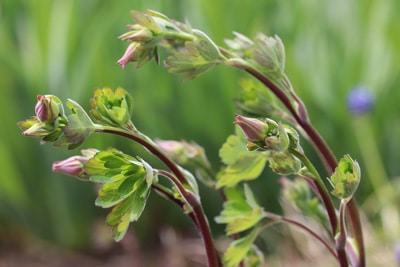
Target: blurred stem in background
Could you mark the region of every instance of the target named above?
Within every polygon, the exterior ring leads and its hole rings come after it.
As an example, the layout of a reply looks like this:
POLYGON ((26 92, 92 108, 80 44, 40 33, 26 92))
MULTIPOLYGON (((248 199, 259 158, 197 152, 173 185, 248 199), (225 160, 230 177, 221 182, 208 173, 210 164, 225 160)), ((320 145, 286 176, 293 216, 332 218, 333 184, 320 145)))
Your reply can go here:
POLYGON ((399 196, 399 193, 394 184, 389 178, 386 172, 382 157, 378 147, 376 141, 372 127, 370 118, 367 114, 358 116, 354 116, 352 120, 353 124, 354 133, 356 137, 362 157, 363 165, 366 171, 366 175, 363 177, 368 177, 373 189, 371 196, 368 197, 362 207, 365 212, 371 216, 379 215, 382 225, 382 230, 385 240, 399 241, 395 239, 400 236, 400 218, 398 208, 396 205, 396 200, 399 196))
POLYGON ((362 159, 367 173, 366 177, 369 177, 369 181, 372 186, 372 194, 368 197, 363 206, 363 210, 368 214, 374 216, 378 215, 382 225, 383 238, 392 242, 397 242, 396 237, 399 237, 400 222, 399 211, 396 205, 396 199, 399 194, 395 189, 395 185, 388 177, 383 160, 384 158, 379 149, 377 144, 370 117, 370 113, 374 110, 375 99, 371 92, 366 88, 362 86, 357 86, 349 92, 347 99, 347 106, 352 116, 352 126, 361 154, 362 159))

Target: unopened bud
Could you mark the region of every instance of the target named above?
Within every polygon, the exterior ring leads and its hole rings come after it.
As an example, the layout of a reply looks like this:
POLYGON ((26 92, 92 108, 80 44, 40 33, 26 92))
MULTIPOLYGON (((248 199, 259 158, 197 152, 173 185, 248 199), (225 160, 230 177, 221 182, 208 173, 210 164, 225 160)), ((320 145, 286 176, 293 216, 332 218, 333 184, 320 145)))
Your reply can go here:
POLYGON ((238 125, 240 127, 244 134, 247 140, 251 142, 256 142, 263 141, 265 138, 267 134, 269 128, 267 124, 264 121, 254 118, 245 117, 240 115, 236 114, 234 123, 238 125))
POLYGON ((56 102, 61 102, 55 96, 49 95, 38 95, 37 98, 38 101, 35 107, 35 112, 38 119, 42 122, 47 122, 52 123, 59 115, 60 110, 59 105, 60 104, 56 102))
POLYGON ((58 161, 53 163, 52 169, 54 172, 58 172, 66 174, 71 176, 75 176, 83 178, 84 174, 85 176, 84 163, 85 163, 97 153, 98 151, 94 149, 81 150, 82 156, 73 156, 62 161, 58 161))

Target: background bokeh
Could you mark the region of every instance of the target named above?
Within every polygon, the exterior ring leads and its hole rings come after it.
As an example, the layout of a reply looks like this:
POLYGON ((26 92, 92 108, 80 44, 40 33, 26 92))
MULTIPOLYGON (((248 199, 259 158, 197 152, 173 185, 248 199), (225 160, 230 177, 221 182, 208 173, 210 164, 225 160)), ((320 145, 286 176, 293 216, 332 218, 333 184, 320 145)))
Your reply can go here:
MULTIPOLYGON (((0 148, 0 244, 7 244, 16 236, 23 239, 27 236, 72 249, 86 249, 90 247, 93 225, 98 220, 102 220, 107 212, 94 207, 95 189, 89 184, 50 171, 52 162, 78 153, 39 144, 38 140, 22 137, 16 123, 33 115, 37 94, 54 94, 65 100, 70 97, 88 108, 88 101, 95 87, 123 87, 130 91, 135 100, 134 123, 149 136, 164 139, 193 140, 203 145, 214 166, 219 167, 218 149, 234 128, 232 122, 235 111, 232 100, 239 91, 238 81, 246 74, 224 67, 218 67, 192 81, 182 82, 181 77, 168 74, 164 68, 152 62, 139 69, 132 64, 123 70, 115 63, 128 45, 116 38, 125 31, 125 24, 133 23, 128 10, 156 10, 178 20, 188 19, 193 27, 201 29, 220 45, 236 31, 252 37, 257 32, 280 36, 286 47, 286 70, 296 90, 308 107, 311 119, 338 157, 348 153, 360 162, 364 176, 357 197, 379 242, 391 249, 400 238, 399 220, 400 126, 399 118, 400 80, 400 2, 396 0, 329 0, 325 1, 311 0, 292 1, 262 0, 245 1, 233 0, 199 1, 169 0, 123 0, 117 1, 95 0, 0 0, 0 7, 0 148), (351 116, 346 107, 346 95, 353 87, 363 86, 375 96, 375 108, 367 115, 360 117, 351 116)), ((185 231, 194 230, 179 210, 153 195, 143 217, 134 227, 144 247, 156 238, 158 229, 166 224, 185 231)), ((147 159, 143 150, 114 137, 93 135, 83 146, 104 148, 114 146, 126 152, 136 152, 147 159)), ((278 210, 278 183, 276 177, 267 173, 261 187, 257 187, 261 199, 273 210, 278 210)), ((205 205, 211 222, 221 207, 218 195, 203 188, 205 205)), ((216 234, 222 229, 212 223, 216 234)), ((311 157, 317 160, 310 149, 311 157)))

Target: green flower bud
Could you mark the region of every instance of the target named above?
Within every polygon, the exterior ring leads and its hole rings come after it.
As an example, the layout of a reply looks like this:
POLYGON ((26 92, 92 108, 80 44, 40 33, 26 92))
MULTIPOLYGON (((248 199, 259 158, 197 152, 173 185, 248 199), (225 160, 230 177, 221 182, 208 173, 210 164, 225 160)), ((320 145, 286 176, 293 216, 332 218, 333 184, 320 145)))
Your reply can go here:
POLYGON ((42 123, 36 116, 29 119, 23 121, 19 121, 18 124, 19 127, 22 131, 22 135, 26 136, 39 137, 44 137, 48 135, 49 133, 49 129, 45 129, 47 128, 45 124, 43 123, 42 123))
MULTIPOLYGON (((275 131, 270 131, 274 133, 270 133, 272 134, 276 134, 271 136, 266 137, 264 141, 267 148, 267 149, 277 151, 284 151, 288 148, 289 144, 289 138, 284 125, 283 125, 279 123, 278 126, 277 132, 275 131)), ((273 124, 275 128, 276 122, 269 120, 269 125, 273 124)))
POLYGON ((130 31, 119 36, 118 38, 124 41, 141 42, 146 42, 152 39, 153 38, 153 34, 152 33, 149 29, 141 27, 142 26, 136 25, 132 25, 134 26, 130 28, 135 30, 130 31))
POLYGON ((295 157, 291 154, 287 152, 277 152, 271 154, 271 158, 269 160, 270 168, 276 173, 280 175, 284 175, 297 174, 301 168, 302 165, 300 160, 295 157))
POLYGON ((334 172, 330 178, 329 181, 334 188, 334 189, 331 193, 338 198, 346 200, 351 198, 354 194, 359 184, 361 176, 361 171, 358 163, 349 156, 350 155, 345 155, 339 162, 334 172))
POLYGON ((228 39, 224 41, 228 46, 238 57, 243 58, 249 57, 251 48, 254 42, 244 35, 237 32, 233 32, 234 36, 236 37, 232 40, 228 39))
POLYGON ((283 44, 281 40, 278 36, 270 37, 266 36, 262 33, 258 33, 255 39, 252 51, 252 58, 259 66, 260 71, 269 75, 279 78, 284 73, 285 61, 285 52, 283 44))
POLYGON ((130 117, 132 110, 133 106, 133 102, 131 97, 123 88, 119 87, 114 92, 109 88, 99 88, 95 90, 94 95, 90 100, 91 112, 92 116, 97 120, 108 125, 120 127, 119 126, 125 127, 131 124, 130 117))

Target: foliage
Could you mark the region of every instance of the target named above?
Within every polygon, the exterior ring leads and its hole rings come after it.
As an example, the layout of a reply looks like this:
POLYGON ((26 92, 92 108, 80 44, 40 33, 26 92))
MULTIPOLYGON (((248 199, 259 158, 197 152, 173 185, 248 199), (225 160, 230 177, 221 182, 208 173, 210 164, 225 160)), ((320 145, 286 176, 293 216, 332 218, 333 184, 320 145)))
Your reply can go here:
MULTIPOLYGON (((2 217, 17 221, 47 237, 71 245, 82 239, 82 229, 87 229, 88 216, 94 211, 83 204, 78 207, 75 202, 88 203, 91 190, 68 180, 48 177, 49 160, 62 157, 65 153, 38 147, 18 137, 15 122, 28 114, 23 108, 10 113, 16 107, 32 105, 33 96, 51 91, 62 99, 67 96, 79 100, 88 99, 91 90, 82 90, 104 84, 115 86, 122 84, 127 88, 135 88, 136 114, 147 114, 134 119, 151 136, 179 139, 183 136, 203 143, 208 149, 216 146, 231 130, 231 121, 224 119, 233 112, 229 102, 222 100, 232 98, 232 91, 217 88, 234 88, 237 82, 236 75, 221 68, 215 71, 221 79, 215 79, 211 74, 201 76, 199 80, 183 85, 199 89, 173 91, 175 101, 170 101, 171 90, 158 90, 162 87, 182 87, 172 78, 168 80, 162 71, 157 72, 157 79, 151 79, 155 67, 143 67, 138 75, 131 71, 121 72, 113 65, 120 52, 119 43, 110 41, 121 30, 121 21, 103 19, 107 17, 118 17, 133 6, 122 1, 117 4, 92 1, 83 3, 74 1, 2 1, 1 32, 3 48, 0 52, 2 77, 0 81, 6 100, 1 106, 5 126, 0 134, 4 178, 1 182, 2 217), (154 121, 161 114, 175 114, 172 119, 154 121), (198 128, 198 124, 206 119, 212 127, 198 128), (218 110, 212 106, 200 103, 218 102, 218 110), (194 112, 198 108, 202 112, 194 112)), ((287 54, 285 67, 302 98, 306 103, 313 122, 332 146, 334 152, 339 155, 351 152, 359 161, 364 173, 357 196, 369 216, 378 218, 376 211, 394 199, 392 194, 378 194, 389 181, 369 178, 393 176, 398 170, 397 158, 398 151, 396 115, 397 75, 399 64, 395 61, 398 39, 395 30, 399 23, 395 11, 398 4, 394 1, 368 3, 340 1, 289 3, 266 1, 256 1, 244 6, 240 3, 221 1, 214 3, 212 10, 207 3, 190 4, 146 1, 144 5, 138 0, 133 7, 142 10, 150 8, 164 11, 172 17, 183 18, 183 11, 193 24, 205 29, 219 43, 232 29, 252 34, 256 29, 279 34, 285 44, 287 54), (356 84, 362 84, 377 97, 377 105, 369 120, 350 118, 343 107, 343 101, 348 90, 356 84), (367 133, 372 134, 372 144, 376 141, 381 151, 362 153, 374 146, 367 142, 358 145, 351 137, 360 133, 364 141, 367 133), (377 176, 379 157, 383 150, 382 160, 390 173, 377 176), (374 155, 376 159, 361 158, 360 154, 374 155), (384 138, 374 139, 378 132, 384 138), (224 12, 227 3, 231 12, 224 12), (220 15, 223 11, 225 16, 221 22, 220 15), (364 159, 372 164, 363 164, 364 159), (196 14, 202 14, 201 20, 196 14)), ((390 230, 397 227, 383 227, 385 237, 392 242, 396 234, 390 230)), ((269 186, 262 192, 269 196, 276 195, 276 190, 269 186)), ((210 153, 213 165, 219 161, 210 153)), ((108 146, 118 141, 108 140, 108 146)), ((96 145, 100 142, 93 136, 96 145)), ((306 153, 314 160, 312 153, 306 153)))
MULTIPOLYGON (((298 132, 292 127, 270 118, 252 118, 235 114, 235 122, 243 133, 248 153, 235 152, 245 148, 240 138, 231 137, 221 150, 222 160, 226 165, 217 177, 211 173, 205 157, 201 157, 197 167, 210 175, 207 185, 218 189, 222 188, 225 202, 221 215, 216 218, 216 222, 227 224, 226 234, 234 239, 224 255, 224 266, 244 265, 255 266, 262 263, 262 259, 254 260, 254 242, 260 233, 261 220, 267 218, 273 221, 290 222, 305 229, 319 240, 332 254, 342 267, 349 266, 349 261, 356 266, 365 267, 365 252, 362 229, 356 204, 353 196, 360 180, 360 167, 347 155, 338 163, 326 143, 311 124, 305 105, 296 93, 284 71, 285 50, 279 37, 268 37, 259 32, 253 41, 238 33, 235 39, 228 42, 229 48, 217 47, 206 34, 154 11, 131 11, 136 24, 127 26, 131 31, 122 35, 121 39, 130 43, 125 53, 118 62, 124 69, 128 63, 133 62, 139 67, 152 59, 158 60, 158 50, 163 47, 169 55, 165 65, 172 73, 184 73, 186 79, 192 79, 219 64, 240 69, 249 73, 267 88, 289 113, 279 119, 287 119, 297 128, 302 129, 325 164, 325 168, 331 175, 330 182, 334 188, 333 195, 341 199, 338 218, 336 209, 318 171, 309 160, 300 144, 298 132), (250 187, 245 184, 243 193, 230 188, 246 180, 258 178, 268 160, 273 171, 279 175, 299 175, 306 179, 319 197, 327 214, 331 229, 326 229, 331 240, 324 240, 312 229, 300 223, 263 210, 257 203, 250 187), (235 235, 249 229, 251 233, 240 238, 235 235), (329 244, 333 240, 337 251, 332 251, 329 244), (348 223, 344 219, 345 211, 348 215, 348 223)), ((76 156, 61 162, 56 162, 53 168, 57 171, 82 178, 87 176, 90 181, 102 184, 95 203, 104 208, 113 207, 106 220, 113 228, 114 239, 119 242, 126 233, 130 222, 138 220, 144 208, 151 188, 180 207, 192 220, 203 239, 209 267, 222 267, 202 205, 196 180, 192 174, 173 161, 175 157, 182 163, 196 162, 196 154, 202 154, 203 149, 194 149, 194 156, 190 152, 190 147, 184 143, 180 146, 172 142, 173 146, 158 144, 138 130, 131 120, 132 100, 128 93, 120 87, 114 92, 110 88, 97 89, 91 101, 91 114, 100 124, 94 124, 84 110, 71 99, 66 103, 72 114, 66 115, 61 101, 53 95, 39 96, 35 110, 36 116, 18 123, 24 135, 42 138, 42 142, 52 142, 65 145, 70 149, 76 148, 92 133, 110 133, 124 137, 139 144, 164 163, 167 169, 155 170, 145 162, 113 149, 85 153, 83 157, 76 156), (171 182, 169 186, 162 185, 154 177, 156 173, 171 182), (187 160, 182 159, 186 154, 187 160)), ((326 221, 319 221, 323 226, 326 221)), ((291 199, 295 204, 297 199, 291 199)))

